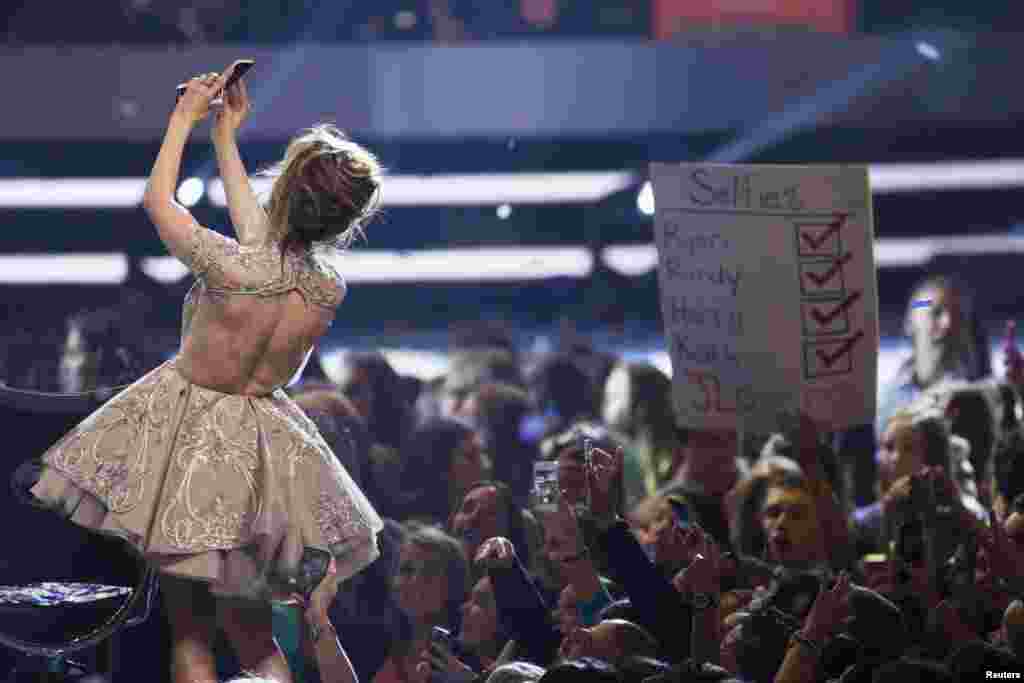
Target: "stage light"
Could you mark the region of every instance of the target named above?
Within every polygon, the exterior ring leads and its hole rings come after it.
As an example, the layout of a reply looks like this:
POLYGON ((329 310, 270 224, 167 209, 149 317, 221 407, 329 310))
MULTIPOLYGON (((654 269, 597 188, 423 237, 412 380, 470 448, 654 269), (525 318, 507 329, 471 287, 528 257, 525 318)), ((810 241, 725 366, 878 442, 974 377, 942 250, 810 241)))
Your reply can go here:
POLYGON ((655 199, 652 185, 650 181, 646 181, 642 186, 637 198, 637 208, 644 216, 653 216, 656 210, 655 203, 655 199))
POLYGON ((923 41, 918 41, 915 46, 918 53, 922 56, 930 61, 939 61, 941 54, 937 47, 930 43, 923 41))
POLYGON ((0 178, 0 207, 38 209, 47 208, 133 208, 140 205, 147 182, 147 178, 0 178))
POLYGON ((202 179, 195 177, 190 177, 180 184, 177 194, 177 199, 184 207, 193 207, 201 200, 205 193, 205 185, 202 179))
POLYGON ((411 30, 416 27, 418 20, 416 13, 408 10, 398 11, 394 16, 394 24, 397 29, 406 31, 411 30))
POLYGON ((510 204, 502 204, 497 208, 496 213, 497 217, 501 220, 506 220, 511 216, 512 210, 510 204))
POLYGON ((950 162, 873 164, 869 167, 870 185, 874 194, 926 191, 1012 188, 1024 186, 1024 161, 1013 159, 950 162))
POLYGON ((602 257, 605 264, 614 271, 620 274, 632 277, 641 276, 652 271, 657 267, 658 259, 657 251, 653 244, 637 244, 635 245, 621 245, 609 247, 603 250, 602 257))
MULTIPOLYGON (((332 258, 335 266, 348 283, 398 283, 531 281, 559 277, 581 278, 589 276, 593 269, 593 256, 588 249, 580 247, 512 247, 480 248, 469 247, 406 252, 359 249, 337 253, 332 258)), ((145 259, 142 265, 147 275, 162 282, 175 282, 185 277, 189 272, 177 259, 168 256, 145 259)))
POLYGON ((143 272, 148 276, 154 280, 163 283, 171 284, 179 281, 188 275, 189 271, 187 267, 177 259, 173 257, 168 256, 166 257, 151 257, 142 259, 140 266, 143 272))
POLYGON ((347 280, 354 283, 397 283, 529 281, 561 277, 583 278, 589 276, 593 269, 593 256, 589 250, 581 247, 522 247, 468 248, 425 250, 411 252, 354 250, 337 254, 334 258, 334 265, 347 280))
MULTIPOLYGON (((449 371, 450 363, 448 354, 441 352, 403 348, 375 347, 374 349, 386 358, 392 367, 399 375, 415 377, 427 383, 443 376, 449 371)), ((320 359, 323 368, 328 377, 336 383, 343 384, 346 372, 346 357, 355 349, 332 349, 321 352, 320 359)))
POLYGON ((0 255, 0 283, 21 285, 102 284, 114 285, 123 283, 127 278, 129 270, 128 258, 123 254, 113 253, 94 253, 92 254, 10 254, 0 255))
MULTIPOLYGON (((381 195, 384 207, 421 206, 499 206, 503 204, 563 204, 598 202, 614 193, 628 188, 635 183, 635 175, 629 171, 608 172, 522 173, 458 175, 389 175, 382 179, 381 195)), ((208 189, 211 202, 216 206, 227 206, 222 180, 215 179, 210 182, 208 189)), ((270 190, 271 179, 257 177, 250 180, 255 191, 260 195, 270 190)))

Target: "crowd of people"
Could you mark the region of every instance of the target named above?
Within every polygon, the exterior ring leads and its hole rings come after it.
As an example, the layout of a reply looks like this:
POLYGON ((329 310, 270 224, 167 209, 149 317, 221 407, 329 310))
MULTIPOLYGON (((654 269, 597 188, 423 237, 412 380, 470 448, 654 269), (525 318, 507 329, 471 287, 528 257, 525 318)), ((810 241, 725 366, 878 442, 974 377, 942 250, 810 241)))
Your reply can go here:
MULTIPOLYGON (((650 365, 631 363, 577 343, 539 357, 520 352, 503 326, 478 323, 453 332, 448 373, 431 383, 399 375, 380 353, 348 353, 333 380, 313 361, 289 390, 387 523, 379 539, 381 558, 350 581, 324 581, 302 611, 278 605, 277 638, 298 681, 360 680, 383 683, 555 680, 627 682, 730 680, 757 682, 972 680, 985 672, 1021 672, 1024 641, 1024 434, 1020 423, 1024 357, 1010 347, 1005 377, 996 381, 970 292, 953 278, 931 277, 914 290, 906 317, 913 355, 882 392, 878 426, 827 435, 805 418, 784 433, 756 436, 680 429, 672 415, 670 378, 650 365), (560 494, 556 503, 533 496, 536 462, 557 463, 560 494), (866 475, 873 490, 857 491, 866 475)), ((86 363, 64 366, 69 387, 86 388, 120 377, 124 368, 86 363)), ((66 352, 90 357, 80 332, 89 316, 75 319, 66 352)))

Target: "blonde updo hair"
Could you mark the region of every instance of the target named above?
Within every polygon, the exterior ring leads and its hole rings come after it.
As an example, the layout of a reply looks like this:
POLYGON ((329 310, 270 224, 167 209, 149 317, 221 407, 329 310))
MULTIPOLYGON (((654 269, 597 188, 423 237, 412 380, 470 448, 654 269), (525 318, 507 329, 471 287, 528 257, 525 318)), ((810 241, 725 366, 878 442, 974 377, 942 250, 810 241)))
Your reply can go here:
POLYGON ((274 178, 267 206, 270 221, 277 234, 283 235, 282 250, 297 246, 307 249, 314 244, 328 244, 340 249, 348 248, 359 236, 365 237, 365 227, 379 209, 382 168, 373 154, 347 137, 342 131, 332 124, 320 124, 302 132, 289 143, 283 159, 263 174, 274 178))

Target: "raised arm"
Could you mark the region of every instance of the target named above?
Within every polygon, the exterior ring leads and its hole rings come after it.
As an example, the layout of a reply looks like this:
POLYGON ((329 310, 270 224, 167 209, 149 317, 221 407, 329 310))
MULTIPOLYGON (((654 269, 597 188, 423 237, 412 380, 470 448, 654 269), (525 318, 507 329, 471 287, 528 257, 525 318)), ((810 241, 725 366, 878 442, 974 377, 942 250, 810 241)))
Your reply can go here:
POLYGON ((560 642, 560 636, 556 628, 548 619, 550 610, 516 555, 514 546, 507 538, 496 537, 487 540, 479 548, 474 561, 486 569, 493 585, 499 616, 499 622, 517 640, 521 657, 542 666, 548 666, 557 654, 560 642))
POLYGON ((230 217, 240 244, 256 246, 265 243, 269 228, 268 218, 252 187, 237 144, 237 131, 250 111, 250 103, 244 79, 239 79, 225 94, 223 107, 218 111, 211 134, 214 144, 221 178, 224 186, 230 217))
POLYGON ((302 651, 307 660, 314 663, 322 683, 360 683, 357 674, 345 650, 340 641, 328 614, 328 609, 335 601, 340 585, 336 560, 331 559, 327 574, 308 599, 301 595, 292 596, 294 601, 302 611, 300 642, 302 651))
POLYGON ((176 201, 175 196, 184 146, 194 126, 208 115, 210 102, 226 80, 224 76, 209 74, 191 79, 185 92, 179 100, 171 116, 162 145, 150 175, 143 199, 143 206, 156 227, 161 239, 171 254, 189 266, 193 267, 193 254, 203 229, 188 210, 176 201))
POLYGON ((835 569, 847 569, 852 560, 853 550, 849 520, 840 506, 834 491, 829 483, 820 458, 819 426, 808 416, 802 414, 799 419, 799 431, 792 439, 797 451, 797 458, 815 501, 826 537, 825 541, 830 557, 830 565, 835 569))

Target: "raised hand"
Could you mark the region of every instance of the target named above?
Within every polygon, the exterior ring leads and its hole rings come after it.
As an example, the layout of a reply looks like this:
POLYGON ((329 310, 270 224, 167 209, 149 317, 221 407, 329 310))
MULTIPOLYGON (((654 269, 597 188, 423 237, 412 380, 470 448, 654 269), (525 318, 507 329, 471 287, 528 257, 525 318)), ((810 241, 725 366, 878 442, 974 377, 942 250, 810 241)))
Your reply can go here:
POLYGON ((545 531, 549 540, 546 544, 545 551, 550 559, 564 569, 569 569, 571 565, 583 558, 586 553, 586 544, 580 526, 579 520, 569 500, 564 497, 560 497, 557 510, 545 517, 544 522, 545 531))
POLYGON ((191 124, 196 124, 208 116, 211 103, 221 91, 227 79, 227 74, 208 73, 195 76, 188 83, 183 95, 178 99, 175 109, 175 114, 182 116, 191 124))
POLYGON ((686 566, 690 564, 698 551, 696 537, 692 538, 673 521, 661 525, 653 534, 651 540, 655 549, 655 559, 658 564, 676 567, 686 566))
POLYGON ((1000 577, 1013 582, 1018 582, 1024 579, 1024 555, 1007 536, 1004 524, 997 520, 994 513, 990 512, 990 525, 978 535, 978 541, 980 548, 984 551, 988 566, 988 572, 994 577, 1000 577))
POLYGON ((615 514, 617 506, 615 484, 622 471, 624 455, 621 445, 612 453, 600 448, 595 447, 591 448, 591 461, 587 474, 591 490, 591 511, 597 516, 605 516, 615 514))
POLYGON ((509 568, 515 566, 517 559, 515 548, 511 541, 503 537, 493 537, 485 541, 479 548, 473 561, 486 569, 503 568, 509 568))
POLYGON ((849 576, 844 572, 838 578, 832 588, 821 588, 804 622, 804 632, 807 637, 820 643, 834 634, 841 626, 849 613, 849 599, 851 588, 849 576))
POLYGON ((294 602, 302 607, 306 621, 310 624, 316 624, 323 623, 328 619, 327 614, 329 608, 335 600, 340 587, 340 582, 336 560, 332 558, 329 564, 326 576, 314 590, 307 601, 304 596, 296 593, 291 597, 294 602))
POLYGON ((429 670, 471 678, 475 676, 474 670, 456 656, 448 646, 437 640, 432 640, 427 649, 420 652, 420 662, 417 666, 418 673, 422 674, 421 668, 425 665, 429 668, 427 673, 429 678, 429 670))
POLYGON ((891 484, 882 497, 881 502, 884 514, 891 514, 892 510, 898 505, 910 499, 912 494, 912 475, 906 475, 901 477, 891 484))
POLYGON ((707 594, 717 594, 720 589, 721 567, 721 553, 715 541, 697 525, 693 525, 684 534, 684 543, 689 547, 695 547, 696 551, 693 561, 673 578, 673 586, 682 594, 702 593, 707 594))
POLYGON ((251 109, 251 105, 244 78, 239 78, 224 94, 222 107, 217 111, 213 132, 215 137, 221 135, 234 134, 246 119, 251 109))
POLYGON ((820 464, 819 459, 819 451, 821 430, 816 422, 806 413, 801 412, 797 418, 790 423, 788 437, 792 444, 797 460, 806 476, 814 476, 818 474, 820 464))

